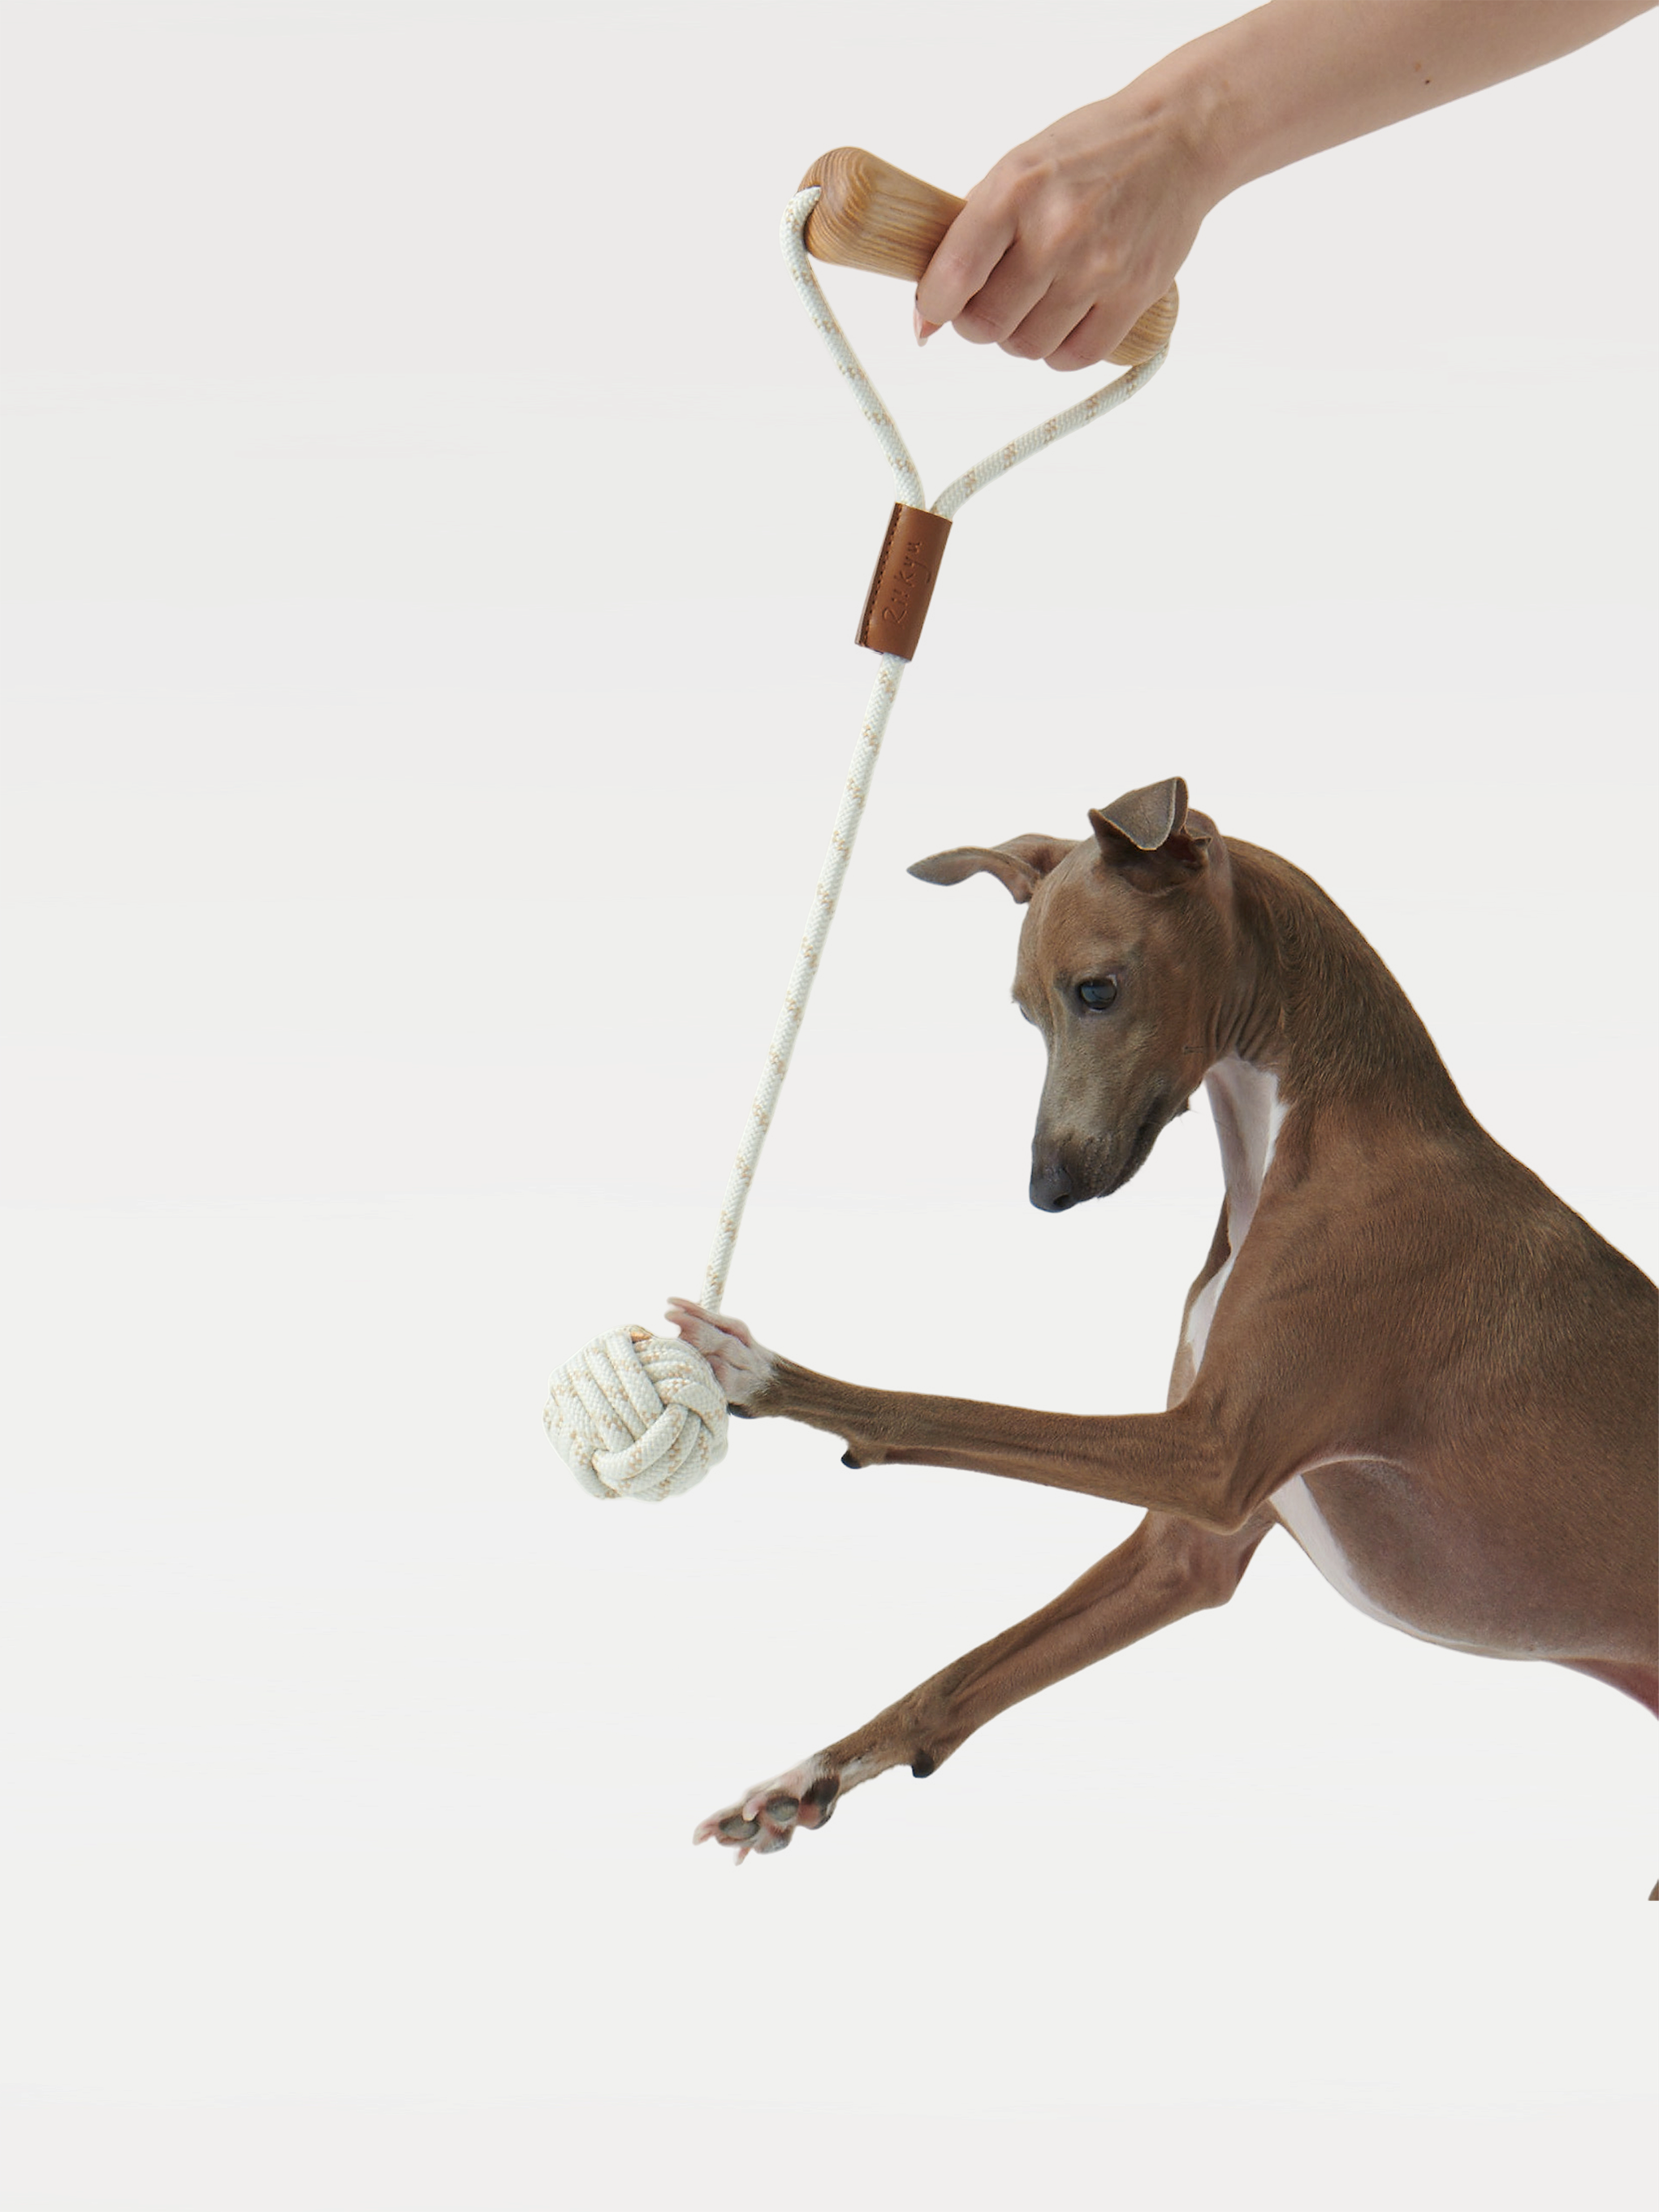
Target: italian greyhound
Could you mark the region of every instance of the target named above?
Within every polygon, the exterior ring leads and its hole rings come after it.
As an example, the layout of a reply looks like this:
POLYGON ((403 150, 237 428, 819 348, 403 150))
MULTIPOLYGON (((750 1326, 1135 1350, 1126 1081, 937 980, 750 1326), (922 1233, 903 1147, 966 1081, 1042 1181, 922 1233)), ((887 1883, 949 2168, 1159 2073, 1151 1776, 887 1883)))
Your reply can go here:
POLYGON ((986 1472, 1145 1508, 1134 1533, 1047 1607, 946 1668, 872 1721, 700 1823, 693 1839, 764 1854, 825 1823, 844 1793, 899 1764, 926 1778, 997 1712, 1188 1613, 1227 1601, 1263 1536, 1281 1523, 1345 1598, 1390 1626, 1463 1651, 1565 1664, 1626 1692, 1659 1714, 1659 1530, 1656 1530, 1659 1299, 1651 1283, 1476 1124, 1401 988, 1361 934, 1309 877, 1267 850, 1221 837, 1175 778, 1091 811, 1082 841, 1033 835, 933 854, 909 872, 941 885, 988 872, 1025 908, 1012 995, 1048 1046, 1029 1194, 1050 1213, 1121 1190, 1202 1083, 1218 1134, 1226 1192, 1211 1250, 1188 1297, 1165 1412, 1082 1417, 853 1386, 768 1352, 742 1323, 676 1299, 668 1317, 708 1359, 736 1413, 793 1419, 845 1438, 847 1466, 922 1464, 986 1472))

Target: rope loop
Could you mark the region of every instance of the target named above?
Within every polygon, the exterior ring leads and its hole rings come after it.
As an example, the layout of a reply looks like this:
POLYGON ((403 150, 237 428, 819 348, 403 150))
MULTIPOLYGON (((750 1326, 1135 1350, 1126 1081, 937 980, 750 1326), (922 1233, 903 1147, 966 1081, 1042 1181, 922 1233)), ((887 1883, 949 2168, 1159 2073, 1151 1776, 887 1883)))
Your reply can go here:
MULTIPOLYGON (((702 1302, 711 1313, 720 1310, 736 1236, 847 872, 886 725, 907 661, 882 654, 809 916, 750 1110, 743 1143, 731 1170, 705 1277, 702 1302)), ((808 317, 846 382, 894 474, 899 501, 950 520, 975 492, 1058 441, 1101 418, 1140 390, 1167 358, 1167 349, 1006 445, 957 478, 927 510, 922 481, 902 434, 825 298, 805 245, 805 227, 820 193, 816 185, 794 195, 785 208, 780 235, 784 258, 808 317)))
MULTIPOLYGON (((726 1451, 726 1403, 708 1362, 688 1344, 635 1326, 610 1330, 558 1370, 544 1416, 549 1436, 583 1485, 594 1495, 657 1501, 694 1486, 726 1451)), ((883 653, 842 795, 831 836, 739 1149, 728 1179, 705 1277, 702 1303, 710 1312, 720 1312, 738 1228, 837 905, 905 659, 883 653)), ((1141 390, 1167 360, 1167 348, 1000 448, 954 480, 927 510, 922 482, 905 441, 826 301, 805 246, 804 226, 820 194, 816 185, 794 195, 783 213, 781 248, 803 304, 894 473, 900 503, 951 520, 974 495, 1037 453, 1100 418, 1141 390)))

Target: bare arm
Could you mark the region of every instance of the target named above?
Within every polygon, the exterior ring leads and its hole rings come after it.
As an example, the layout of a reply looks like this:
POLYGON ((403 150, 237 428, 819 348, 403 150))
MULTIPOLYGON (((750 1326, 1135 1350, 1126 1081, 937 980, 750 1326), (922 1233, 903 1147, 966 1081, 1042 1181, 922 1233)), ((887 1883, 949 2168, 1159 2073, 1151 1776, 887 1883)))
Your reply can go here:
POLYGON ((1268 3, 1175 52, 1119 94, 1067 115, 1003 158, 969 196, 918 288, 918 337, 950 321, 963 337, 1064 369, 1103 361, 1142 311, 1169 286, 1211 208, 1241 185, 1290 163, 1556 59, 1645 11, 1656 0, 1269 0, 1268 3))

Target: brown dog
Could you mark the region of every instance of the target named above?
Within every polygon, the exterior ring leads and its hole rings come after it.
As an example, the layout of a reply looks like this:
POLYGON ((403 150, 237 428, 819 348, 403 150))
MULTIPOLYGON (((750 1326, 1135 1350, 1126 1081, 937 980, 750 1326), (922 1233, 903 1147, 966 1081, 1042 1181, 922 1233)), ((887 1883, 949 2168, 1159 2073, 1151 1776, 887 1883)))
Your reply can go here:
POLYGON ((1653 1285, 1475 1123, 1404 994, 1360 933, 1305 875, 1267 851, 1222 839, 1175 778, 1093 813, 1083 842, 1036 836, 933 855, 911 872, 942 884, 988 871, 1024 905, 1014 997, 1048 1047, 1033 1151, 1031 1202, 1053 1212, 1121 1188, 1202 1082, 1218 1126, 1226 1192, 1211 1251, 1189 1294, 1165 1413, 1090 1419, 858 1388, 769 1353, 740 1323, 676 1300, 669 1316, 708 1358, 739 1413, 795 1419, 846 1438, 848 1464, 919 1463, 981 1470, 1145 1507, 1133 1534, 1048 1607, 949 1667, 861 1729, 703 1821, 695 1832, 747 1853, 781 1850, 798 1828, 822 1826, 842 1793, 901 1763, 924 1777, 1000 1710, 1195 1609, 1225 1602, 1262 1537, 1279 1522, 1353 1604, 1417 1637, 1492 1656, 1551 1660, 1605 1680, 1659 1712, 1659 1540, 1656 1459, 1659 1304, 1653 1285))

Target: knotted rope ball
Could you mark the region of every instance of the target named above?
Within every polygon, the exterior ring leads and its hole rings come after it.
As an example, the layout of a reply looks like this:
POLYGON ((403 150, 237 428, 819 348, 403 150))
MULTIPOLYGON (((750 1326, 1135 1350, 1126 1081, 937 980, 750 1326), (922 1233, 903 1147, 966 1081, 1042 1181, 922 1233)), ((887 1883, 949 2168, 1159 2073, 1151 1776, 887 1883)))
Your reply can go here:
POLYGON ((616 1328, 596 1340, 555 1374, 544 1419, 549 1437, 584 1487, 600 1498, 628 1498, 654 1503, 689 1490, 722 1457, 726 1449, 728 1421, 726 1399, 707 1359, 690 1344, 634 1326, 616 1328))

